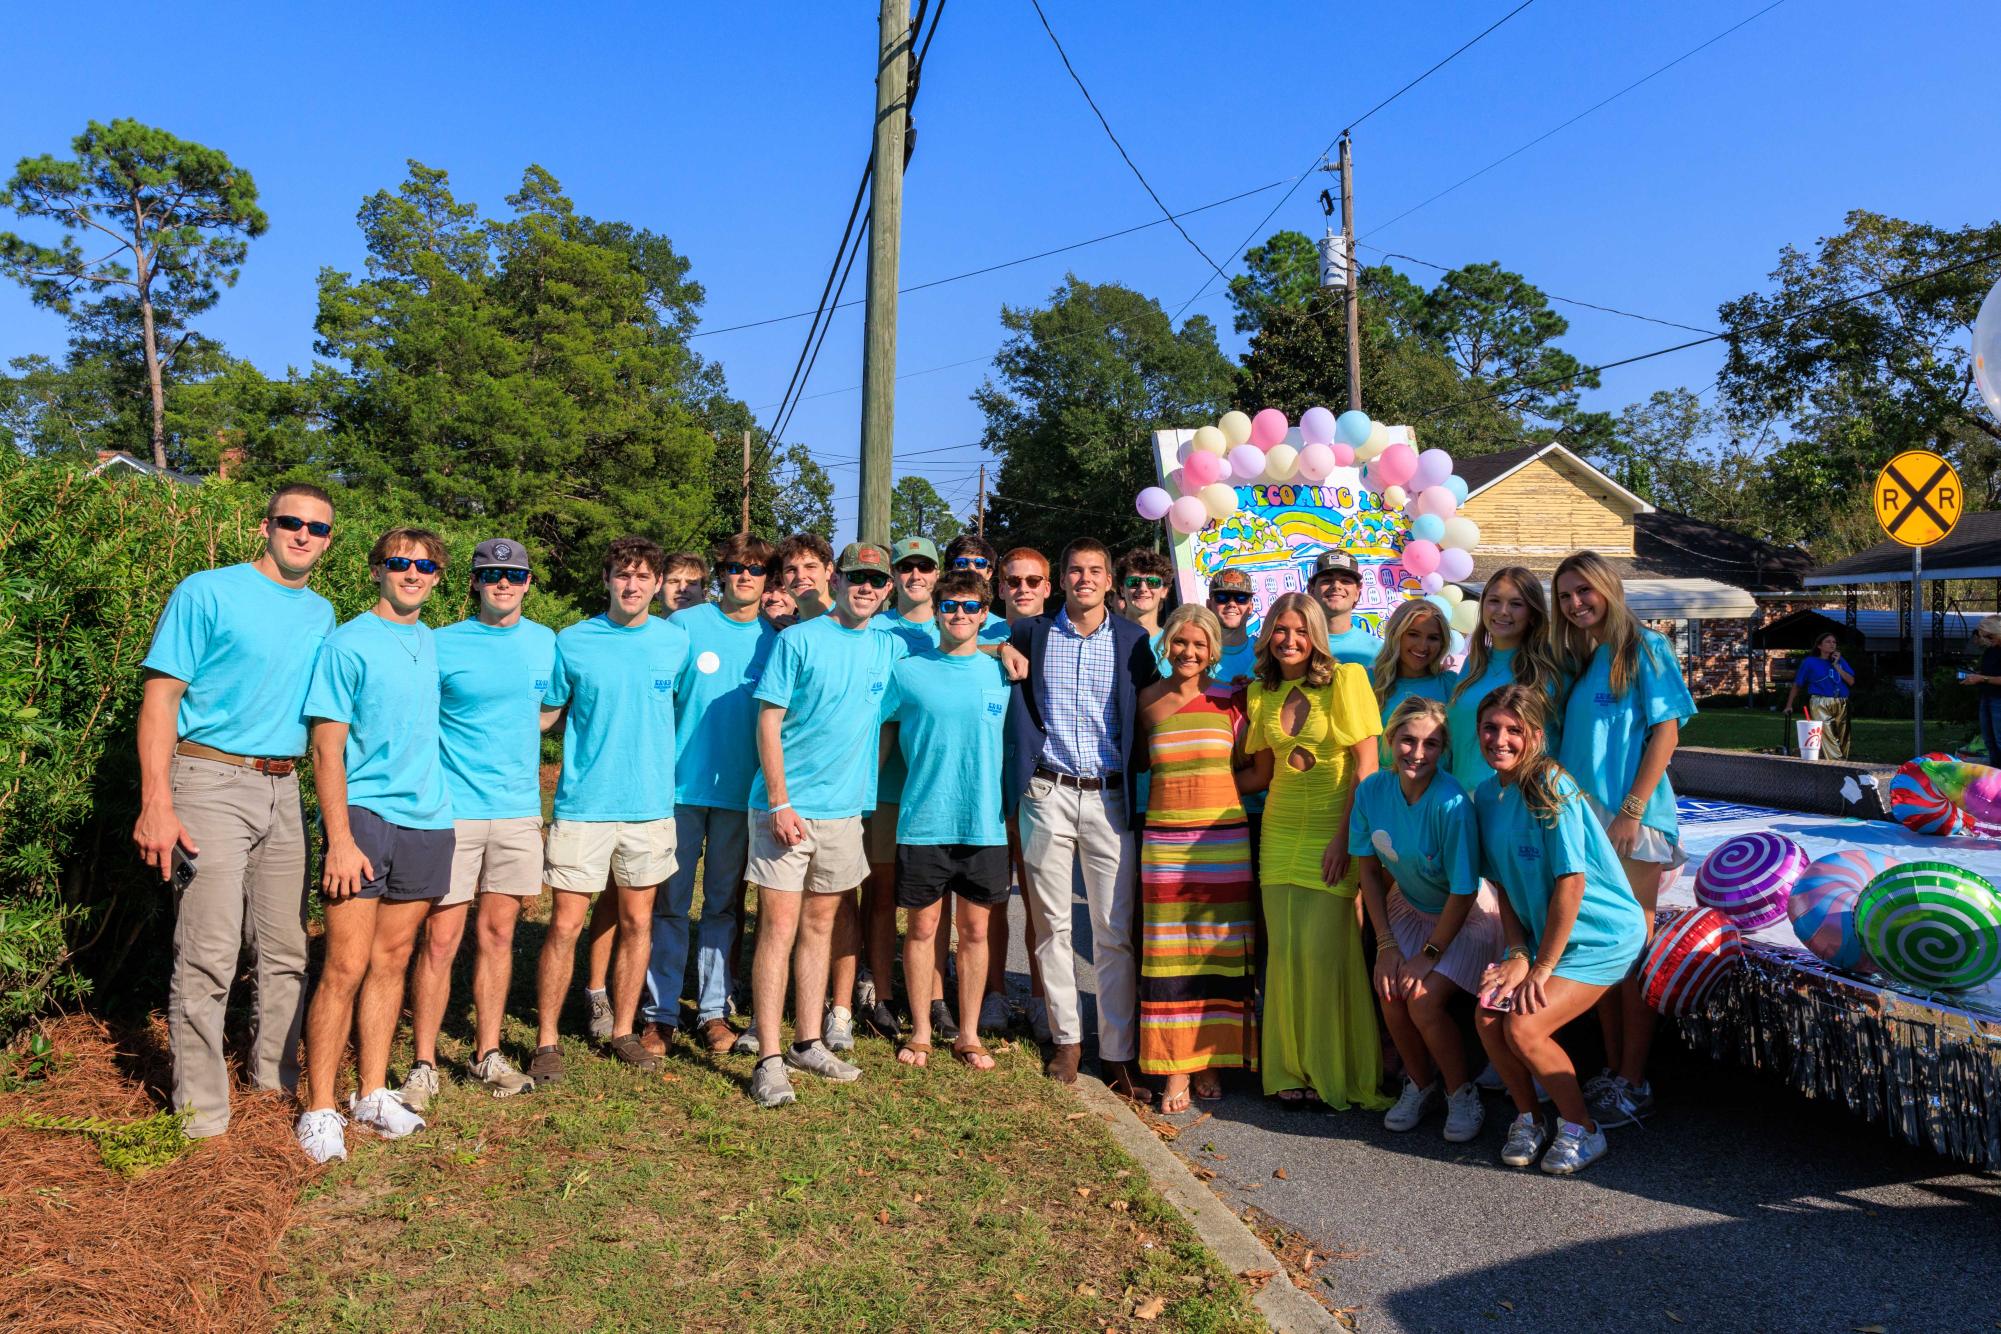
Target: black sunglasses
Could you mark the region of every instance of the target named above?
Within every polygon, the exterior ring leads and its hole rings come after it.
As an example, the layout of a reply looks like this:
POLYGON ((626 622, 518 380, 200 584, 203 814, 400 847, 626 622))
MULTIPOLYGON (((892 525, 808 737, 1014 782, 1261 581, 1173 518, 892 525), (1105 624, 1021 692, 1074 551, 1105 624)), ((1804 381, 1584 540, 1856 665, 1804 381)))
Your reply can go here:
POLYGON ((954 568, 960 570, 968 569, 985 570, 991 565, 987 558, 978 556, 966 556, 962 555, 953 559, 954 568))
POLYGON ((380 563, 384 569, 399 573, 407 571, 414 566, 419 572, 427 575, 437 573, 441 568, 440 563, 426 558, 412 558, 405 556, 389 556, 383 558, 380 563))
POLYGON ((848 574, 847 579, 854 584, 873 589, 887 588, 891 582, 891 577, 887 574, 873 570, 859 570, 848 574))
POLYGON ((762 564, 747 564, 739 562, 726 562, 720 568, 724 574, 735 576, 747 573, 755 577, 765 576, 767 567, 762 564))
POLYGON ((313 536, 324 538, 331 534, 331 524, 323 521, 311 521, 289 515, 280 515, 269 518, 270 523, 287 532, 296 532, 303 528, 313 536))
POLYGON ((1019 588, 1036 589, 1041 587, 1046 581, 1044 575, 1034 574, 1028 575, 1009 575, 1004 577, 1004 582, 1008 588, 1019 588))
POLYGON ((527 585, 530 580, 530 572, 527 568, 511 567, 484 567, 473 572, 473 579, 476 584, 490 586, 504 581, 519 585, 527 585))
POLYGON ((934 573, 938 568, 935 562, 919 558, 913 558, 898 562, 895 568, 898 572, 934 573))
POLYGON ((1215 591, 1210 595, 1214 601, 1220 604, 1250 604, 1253 599, 1253 593, 1241 591, 1215 591))
POLYGON ((1145 576, 1136 575, 1127 577, 1123 585, 1129 590, 1144 587, 1154 589, 1165 588, 1165 579, 1160 576, 1149 575, 1145 576))
POLYGON ((960 613, 975 614, 984 611, 984 604, 975 599, 955 600, 948 599, 937 602, 937 611, 943 614, 953 614, 960 613))

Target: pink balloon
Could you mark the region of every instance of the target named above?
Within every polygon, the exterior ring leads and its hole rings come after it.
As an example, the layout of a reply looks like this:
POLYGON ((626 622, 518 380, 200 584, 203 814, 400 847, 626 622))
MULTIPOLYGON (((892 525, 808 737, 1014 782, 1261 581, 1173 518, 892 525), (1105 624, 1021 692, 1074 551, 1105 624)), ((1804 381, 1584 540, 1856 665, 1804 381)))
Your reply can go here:
POLYGON ((1168 512, 1169 524, 1179 533, 1194 533, 1206 526, 1210 516, 1202 500, 1196 496, 1184 496, 1174 501, 1168 512))
POLYGON ((1438 569, 1441 555, 1439 547, 1433 542, 1423 539, 1411 539, 1405 545, 1401 554, 1402 563, 1408 571, 1420 577, 1431 574, 1438 569))
POLYGON ((1182 470, 1184 482, 1192 491, 1220 480, 1225 465, 1221 458, 1205 451, 1194 451, 1184 460, 1182 470))
POLYGON ((1157 521, 1167 514, 1173 500, 1164 488, 1153 486, 1144 489, 1138 493, 1135 499, 1135 508, 1141 517, 1150 521, 1157 521))
POLYGON ((1449 488, 1443 485, 1431 485, 1422 490, 1418 497, 1416 513, 1434 515, 1442 520, 1453 516, 1457 508, 1457 498, 1449 488))
POLYGON ((1423 576, 1420 580, 1420 586, 1423 593, 1428 594, 1438 593, 1445 586, 1445 581, 1441 575, 1435 572, 1423 576))
POLYGON ((1423 450, 1418 457, 1418 466, 1413 478, 1413 488, 1420 489, 1440 485, 1453 473, 1453 460, 1447 451, 1436 447, 1423 450))
POLYGON ((1473 571, 1473 560, 1470 554, 1460 548, 1446 548, 1439 553, 1438 572, 1449 582, 1460 582, 1470 577, 1473 571))
POLYGON ((1276 408, 1267 408, 1259 411, 1253 418, 1250 443, 1263 450, 1269 450, 1272 446, 1283 442, 1289 430, 1289 424, 1284 413, 1276 408))
POLYGON ((1253 445, 1247 443, 1232 448, 1228 457, 1233 477, 1240 482, 1255 481, 1265 470, 1265 453, 1253 445))
POLYGON ((1324 443, 1311 443, 1301 449, 1298 457, 1297 468, 1301 477, 1310 482, 1319 482, 1325 479, 1337 465, 1335 448, 1324 443))
POLYGON ((1417 455, 1408 445, 1400 442, 1387 447, 1371 466, 1383 486, 1402 486, 1410 481, 1417 468, 1417 455))
POLYGON ((1344 468, 1351 467, 1354 462, 1354 450, 1352 446, 1342 442, 1337 442, 1331 446, 1336 468, 1344 468))

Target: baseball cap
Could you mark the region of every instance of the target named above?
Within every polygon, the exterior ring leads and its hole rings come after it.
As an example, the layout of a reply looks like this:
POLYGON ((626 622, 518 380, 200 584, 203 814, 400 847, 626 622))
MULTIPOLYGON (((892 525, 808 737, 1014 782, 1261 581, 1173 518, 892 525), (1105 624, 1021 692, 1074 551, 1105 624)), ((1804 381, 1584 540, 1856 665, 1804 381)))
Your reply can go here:
POLYGON ((868 542, 853 542, 844 547, 836 560, 836 570, 843 575, 865 570, 871 570, 887 575, 892 572, 888 554, 883 547, 868 542))
POLYGON ((475 548, 471 562, 471 570, 492 567, 517 568, 531 568, 526 548, 518 542, 508 539, 492 538, 481 542, 475 548))
POLYGON ((891 546, 891 558, 892 564, 900 563, 906 559, 917 558, 925 559, 936 565, 939 561, 938 551, 932 540, 921 536, 902 539, 891 546))
POLYGON ((1323 575, 1331 574, 1352 579, 1359 582, 1361 578, 1358 564, 1354 557, 1343 551, 1329 550, 1320 554, 1314 563, 1312 577, 1317 578, 1323 575))
POLYGON ((1248 572, 1238 567, 1226 566, 1215 573, 1208 586, 1211 592, 1220 591, 1253 592, 1253 584, 1248 572))

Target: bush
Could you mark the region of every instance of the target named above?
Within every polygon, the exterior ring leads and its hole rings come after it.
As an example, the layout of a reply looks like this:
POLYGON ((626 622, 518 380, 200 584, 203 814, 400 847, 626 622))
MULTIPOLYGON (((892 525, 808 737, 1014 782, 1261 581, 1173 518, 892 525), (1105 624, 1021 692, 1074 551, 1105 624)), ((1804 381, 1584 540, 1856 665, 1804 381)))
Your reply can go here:
MULTIPOLYGON (((171 899, 139 863, 128 838, 139 800, 134 728, 144 659, 155 621, 177 581, 197 570, 248 559, 259 549, 264 490, 217 481, 186 487, 161 480, 96 478, 75 464, 29 460, 0 451, 0 1037, 54 1000, 77 995, 138 959, 154 965, 156 975, 121 975, 121 990, 156 999, 171 899)), ((335 537, 312 582, 346 620, 374 603, 365 555, 380 530, 423 517, 386 514, 370 496, 337 494, 335 537)), ((490 533, 441 526, 450 552, 447 581, 426 607, 425 621, 440 626, 465 617, 474 605, 466 573, 473 544, 490 533)), ((531 615, 557 628, 579 618, 574 605, 540 589, 530 603, 531 615)))

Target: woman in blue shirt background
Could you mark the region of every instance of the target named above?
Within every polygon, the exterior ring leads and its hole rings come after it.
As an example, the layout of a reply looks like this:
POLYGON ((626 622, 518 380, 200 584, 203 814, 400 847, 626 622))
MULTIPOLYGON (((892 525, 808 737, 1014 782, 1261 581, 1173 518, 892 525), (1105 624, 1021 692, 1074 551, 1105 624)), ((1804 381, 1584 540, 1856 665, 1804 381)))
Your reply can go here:
MULTIPOLYGON (((1552 584, 1561 615, 1557 640, 1572 681, 1565 709, 1559 761, 1577 783, 1605 832, 1644 915, 1649 940, 1660 889, 1673 879, 1688 856, 1679 846, 1675 797, 1666 771, 1678 742, 1680 724, 1697 712, 1672 648, 1664 637, 1641 626, 1626 605, 1622 580, 1607 560, 1589 551, 1574 553, 1558 565, 1552 584)), ((1629 978, 1599 1009, 1609 1066, 1589 1087, 1593 1113, 1606 1125, 1617 1126, 1639 1120, 1653 1111, 1653 1095, 1645 1073, 1657 1016, 1645 1002, 1636 978, 1629 978)))
POLYGON ((1806 717, 1822 722, 1821 759, 1844 760, 1850 755, 1848 711, 1848 699, 1856 678, 1853 670, 1840 653, 1837 636, 1830 630, 1817 639, 1812 653, 1800 663, 1786 701, 1785 712, 1790 718, 1800 692, 1804 689, 1808 700, 1806 717))
POLYGON ((1480 598, 1480 625, 1471 636, 1467 657, 1456 677, 1449 701, 1449 725, 1452 738, 1449 763, 1452 774, 1470 794, 1492 773, 1481 756, 1476 719, 1477 706, 1493 690, 1508 684, 1520 684, 1543 690, 1552 706, 1548 742, 1553 752, 1556 746, 1555 707, 1563 688, 1563 672, 1552 637, 1549 606, 1540 580, 1524 566, 1508 566, 1495 571, 1488 579, 1480 598))
MULTIPOLYGON (((1436 603, 1420 598, 1404 601, 1385 623, 1382 648, 1370 669, 1371 683, 1385 727, 1400 703, 1413 696, 1444 702, 1448 697, 1457 677, 1443 668, 1452 637, 1449 625, 1436 603)), ((1379 768, 1387 769, 1391 763, 1391 751, 1386 734, 1379 751, 1379 768)))
POLYGON ((1482 750, 1494 774, 1474 796, 1484 873, 1502 887, 1499 909, 1505 946, 1501 959, 1484 975, 1475 1027, 1517 1110, 1502 1153, 1503 1162, 1521 1168, 1541 1157, 1544 1172, 1569 1175, 1606 1153, 1606 1139, 1556 1034, 1599 1003, 1630 972, 1644 945, 1648 926, 1604 830, 1589 808, 1577 782, 1544 751, 1545 702, 1541 691, 1509 685, 1485 696, 1477 713, 1482 750), (1562 1117, 1552 1140, 1540 1118, 1538 1081, 1562 1117))

